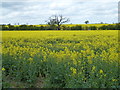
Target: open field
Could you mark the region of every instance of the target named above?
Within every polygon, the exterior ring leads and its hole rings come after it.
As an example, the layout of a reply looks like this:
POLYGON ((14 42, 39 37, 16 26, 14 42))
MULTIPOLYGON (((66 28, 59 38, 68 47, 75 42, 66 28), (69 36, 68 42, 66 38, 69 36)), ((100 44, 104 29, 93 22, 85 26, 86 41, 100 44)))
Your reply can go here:
POLYGON ((118 48, 118 30, 110 30, 104 31, 100 30, 98 31, 1 31, 2 33, 2 60, 3 82, 3 87, 8 87, 6 88, 15 87, 21 88, 28 87, 32 87, 39 88, 43 87, 52 88, 50 87, 59 88, 116 88, 120 87, 119 84, 119 74, 118 69, 120 69, 118 66, 119 61, 118 58, 119 49, 118 48))

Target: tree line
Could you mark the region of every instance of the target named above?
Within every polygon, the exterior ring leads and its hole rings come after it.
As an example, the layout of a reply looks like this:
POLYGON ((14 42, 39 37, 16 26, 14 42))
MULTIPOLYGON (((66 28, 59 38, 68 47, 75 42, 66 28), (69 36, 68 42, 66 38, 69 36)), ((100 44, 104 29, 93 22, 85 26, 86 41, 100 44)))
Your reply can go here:
POLYGON ((58 26, 56 25, 51 26, 53 25, 37 25, 39 26, 35 25, 17 25, 19 26, 11 25, 2 25, 2 29, 3 31, 8 30, 12 31, 15 30, 116 30, 120 30, 120 24, 110 24, 106 25, 102 24, 104 25, 97 27, 99 26, 93 26, 95 25, 91 26, 87 25, 88 26, 76 25, 72 26, 68 25, 61 25, 59 28, 59 29, 58 28, 58 26))
MULTIPOLYGON (((62 15, 53 15, 46 21, 45 21, 47 25, 16 25, 18 26, 9 24, 7 25, 2 25, 2 30, 120 30, 120 23, 116 24, 112 24, 104 25, 104 24, 101 26, 96 26, 93 24, 92 26, 86 25, 87 26, 77 25, 73 25, 75 26, 71 25, 72 26, 68 25, 63 24, 66 23, 70 21, 70 19, 65 17, 62 15)), ((86 22, 85 20, 85 24, 88 24, 89 23, 88 19, 86 22)))

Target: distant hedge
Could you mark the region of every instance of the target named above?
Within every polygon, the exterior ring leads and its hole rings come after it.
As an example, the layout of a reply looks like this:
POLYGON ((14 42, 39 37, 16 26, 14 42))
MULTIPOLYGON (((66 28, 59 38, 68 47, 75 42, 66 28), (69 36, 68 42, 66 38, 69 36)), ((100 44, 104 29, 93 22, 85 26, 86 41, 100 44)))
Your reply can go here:
MULTIPOLYGON (((98 26, 94 24, 93 26, 87 25, 86 26, 80 25, 70 25, 72 26, 68 25, 63 25, 61 26, 61 30, 120 30, 120 24, 112 24, 104 25, 104 24, 100 26, 98 26)), ((45 25, 0 25, 1 26, 2 26, 2 30, 4 31, 7 30, 11 31, 18 30, 56 30, 56 26, 45 25)))

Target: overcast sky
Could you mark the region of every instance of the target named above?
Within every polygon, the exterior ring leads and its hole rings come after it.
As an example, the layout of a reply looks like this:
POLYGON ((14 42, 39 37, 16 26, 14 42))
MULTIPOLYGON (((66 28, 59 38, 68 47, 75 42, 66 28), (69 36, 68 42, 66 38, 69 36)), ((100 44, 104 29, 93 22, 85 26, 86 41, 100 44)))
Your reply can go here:
POLYGON ((28 23, 29 24, 45 24, 45 22, 48 18, 50 16, 54 14, 61 14, 66 17, 70 18, 70 22, 68 23, 78 24, 82 24, 86 21, 84 20, 89 20, 90 23, 98 23, 102 22, 107 23, 117 23, 118 21, 118 1, 120 0, 2 0, 0 4, 2 6, 0 9, 1 12, 2 10, 2 14, 0 14, 0 24, 5 24, 10 23, 14 24, 17 23, 24 24, 28 23))

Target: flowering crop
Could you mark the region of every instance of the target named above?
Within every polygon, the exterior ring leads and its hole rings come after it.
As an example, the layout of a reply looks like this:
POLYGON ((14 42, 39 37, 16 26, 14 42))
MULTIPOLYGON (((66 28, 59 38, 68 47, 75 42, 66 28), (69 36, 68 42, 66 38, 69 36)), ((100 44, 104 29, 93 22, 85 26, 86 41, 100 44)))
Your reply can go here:
MULTIPOLYGON (((4 71, 3 86, 3 87, 7 87, 5 83, 6 83, 6 81, 5 77, 9 77, 13 80, 14 80, 27 83, 34 86, 29 86, 32 87, 36 87, 36 82, 40 77, 44 78, 43 87, 58 88, 116 88, 120 87, 118 77, 119 79, 118 64, 119 63, 118 56, 119 52, 118 45, 118 33, 117 29, 112 31, 108 30, 109 31, 2 31, 2 60, 3 66, 2 70, 4 71)), ((11 87, 13 86, 8 86, 11 87)))

